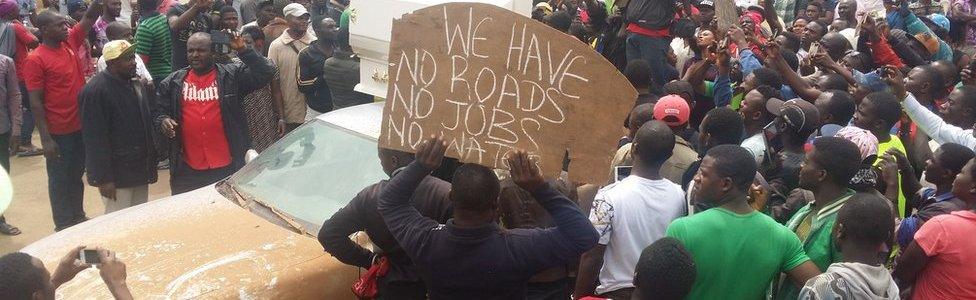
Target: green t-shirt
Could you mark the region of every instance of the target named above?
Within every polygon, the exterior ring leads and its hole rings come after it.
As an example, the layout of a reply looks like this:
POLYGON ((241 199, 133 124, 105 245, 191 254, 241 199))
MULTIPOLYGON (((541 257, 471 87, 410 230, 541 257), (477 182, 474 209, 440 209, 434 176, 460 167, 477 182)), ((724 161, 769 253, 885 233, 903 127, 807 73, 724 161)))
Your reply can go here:
POLYGON ((339 26, 340 30, 342 28, 348 28, 349 24, 351 11, 350 8, 346 8, 340 15, 339 26))
POLYGON ((149 60, 146 66, 153 78, 158 81, 167 77, 172 71, 172 43, 170 29, 165 15, 159 14, 141 21, 134 35, 136 54, 148 56, 149 60))
POLYGON ((685 299, 760 299, 766 297, 766 291, 772 281, 781 273, 791 270, 809 260, 798 237, 791 231, 768 216, 758 211, 743 215, 736 214, 720 207, 716 207, 694 215, 677 219, 668 227, 666 235, 675 238, 680 241, 692 255, 696 262, 697 277, 691 291, 685 299))
MULTIPOLYGON (((813 214, 813 204, 809 203, 798 210, 785 225, 799 235, 798 229, 804 221, 809 221, 809 233, 805 238, 801 237, 805 253, 818 268, 821 272, 825 271, 830 264, 840 261, 842 257, 833 238, 833 229, 835 225, 838 212, 855 193, 853 190, 848 189, 841 197, 819 209, 816 214, 813 214)), ((792 280, 783 279, 779 286, 775 299, 797 299, 801 287, 796 286, 792 280)))
MULTIPOLYGON (((907 153, 906 149, 899 137, 895 135, 890 135, 890 141, 878 144, 878 159, 875 161, 874 166, 880 165, 882 161, 881 157, 890 149, 894 148, 905 154, 907 153)), ((906 198, 902 190, 901 179, 902 174, 899 170, 898 179, 898 204, 897 202, 899 218, 903 218, 906 217, 906 198)))

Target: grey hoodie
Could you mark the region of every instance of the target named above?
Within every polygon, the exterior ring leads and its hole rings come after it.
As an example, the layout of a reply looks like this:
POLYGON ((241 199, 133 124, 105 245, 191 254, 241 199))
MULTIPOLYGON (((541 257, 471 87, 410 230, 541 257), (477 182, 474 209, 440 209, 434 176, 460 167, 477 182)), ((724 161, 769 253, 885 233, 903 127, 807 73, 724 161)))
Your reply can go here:
POLYGON ((888 299, 897 300, 899 296, 899 290, 887 269, 882 266, 875 266, 859 263, 846 262, 831 264, 824 273, 808 280, 800 292, 798 299, 824 299, 828 300, 841 299, 888 299))

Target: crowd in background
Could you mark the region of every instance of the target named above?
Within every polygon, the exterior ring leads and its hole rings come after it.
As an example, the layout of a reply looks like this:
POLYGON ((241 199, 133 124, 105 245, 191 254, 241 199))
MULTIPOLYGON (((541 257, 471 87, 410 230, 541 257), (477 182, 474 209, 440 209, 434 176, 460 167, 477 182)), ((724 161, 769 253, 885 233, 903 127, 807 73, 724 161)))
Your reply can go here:
MULTIPOLYGON (((443 164, 446 145, 438 136, 425 141, 414 154, 379 148, 380 164, 391 178, 367 187, 322 225, 318 238, 324 249, 342 262, 369 270, 353 290, 362 298, 430 299, 972 299, 976 294, 976 198, 976 73, 976 1, 960 0, 942 3, 929 0, 839 1, 743 0, 727 6, 708 0, 535 0, 532 17, 591 46, 622 72, 638 93, 637 99, 600 99, 633 103, 632 111, 621 119, 621 138, 608 171, 613 179, 605 183, 571 183, 572 163, 567 154, 560 177, 546 182, 525 151, 509 153, 505 170, 470 164, 443 164), (364 230, 376 247, 368 250, 350 239, 350 234, 364 230)), ((15 134, 33 129, 26 120, 33 115, 47 161, 52 207, 58 231, 86 219, 81 207, 82 173, 100 191, 110 210, 146 202, 146 185, 155 181, 158 163, 167 158, 174 194, 215 183, 243 166, 246 149, 261 150, 283 134, 321 113, 374 100, 351 89, 358 81, 358 62, 349 44, 348 13, 337 2, 243 1, 237 9, 218 0, 194 0, 185 5, 147 0, 136 2, 131 23, 118 22, 120 1, 68 2, 65 17, 51 10, 25 14, 13 0, 1 0, 0 53, 0 73, 7 84, 0 128, 12 148, 37 152, 15 134)), ((5 256, 0 262, 25 265, 31 257, 5 256)), ((102 274, 109 286, 119 279, 102 274)))
POLYGON ((626 76, 638 93, 631 113, 622 120, 623 136, 608 171, 615 179, 608 183, 588 184, 569 182, 567 174, 575 171, 567 158, 562 177, 546 185, 536 185, 519 169, 518 154, 509 160, 511 171, 464 165, 446 182, 428 175, 440 165, 428 161, 427 149, 441 142, 430 139, 416 155, 381 149, 381 162, 393 179, 369 186, 323 225, 319 238, 326 251, 348 264, 371 269, 388 265, 389 271, 378 279, 378 298, 679 299, 966 299, 976 297, 976 267, 968 257, 976 254, 976 244, 967 236, 976 229, 975 161, 976 83, 972 61, 976 39, 974 4, 967 0, 939 3, 928 1, 740 1, 718 10, 712 0, 551 1, 535 1, 532 17, 593 47, 626 76), (364 230, 379 247, 373 251, 351 242, 348 235, 364 230), (567 200, 580 210, 562 210, 567 200), (577 227, 585 215, 592 226, 577 227))

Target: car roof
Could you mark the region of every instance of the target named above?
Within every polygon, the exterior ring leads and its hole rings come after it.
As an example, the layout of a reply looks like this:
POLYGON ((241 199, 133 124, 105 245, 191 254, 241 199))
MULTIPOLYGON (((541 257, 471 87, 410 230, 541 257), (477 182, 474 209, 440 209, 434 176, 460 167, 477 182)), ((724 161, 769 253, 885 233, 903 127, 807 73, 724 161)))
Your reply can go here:
POLYGON ((319 115, 316 119, 365 135, 375 140, 379 139, 384 103, 386 102, 376 102, 365 104, 344 108, 319 115))

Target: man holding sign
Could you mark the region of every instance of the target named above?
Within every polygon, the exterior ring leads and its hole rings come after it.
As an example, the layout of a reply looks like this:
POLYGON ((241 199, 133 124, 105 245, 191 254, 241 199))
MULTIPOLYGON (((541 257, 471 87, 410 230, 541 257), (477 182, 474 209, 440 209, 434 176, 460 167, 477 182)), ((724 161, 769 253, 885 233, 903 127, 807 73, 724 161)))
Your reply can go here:
POLYGON ((540 271, 551 267, 573 263, 579 255, 596 245, 598 238, 597 233, 577 206, 547 183, 525 151, 519 150, 507 158, 513 181, 521 188, 530 192, 552 217, 556 227, 546 229, 515 229, 503 230, 496 222, 499 181, 490 168, 474 164, 465 164, 458 168, 454 175, 449 196, 454 205, 453 218, 445 224, 441 224, 420 214, 409 201, 420 182, 432 171, 439 167, 448 145, 441 137, 432 137, 419 145, 414 161, 390 181, 379 197, 379 211, 394 237, 411 259, 427 285, 431 299, 524 299, 527 280, 540 271))

